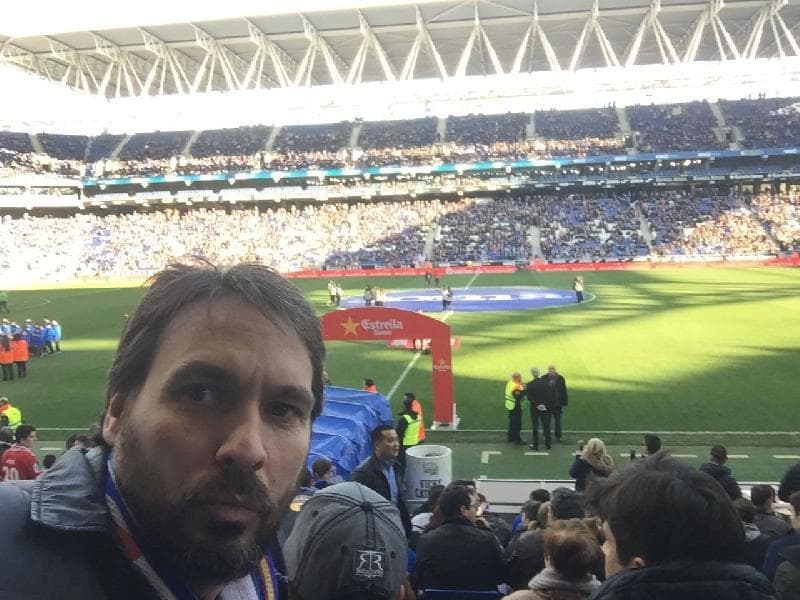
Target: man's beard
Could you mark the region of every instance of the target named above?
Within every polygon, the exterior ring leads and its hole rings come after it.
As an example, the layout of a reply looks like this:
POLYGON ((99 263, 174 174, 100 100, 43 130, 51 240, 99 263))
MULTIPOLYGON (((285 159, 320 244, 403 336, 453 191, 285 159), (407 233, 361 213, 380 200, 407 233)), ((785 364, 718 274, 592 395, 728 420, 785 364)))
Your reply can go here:
POLYGON ((219 585, 238 579, 251 572, 265 554, 265 550, 277 530, 295 492, 293 486, 279 499, 272 499, 255 473, 236 466, 224 467, 218 476, 208 478, 185 492, 178 501, 168 504, 170 482, 161 480, 148 465, 157 458, 150 458, 131 425, 118 438, 115 450, 115 473, 120 491, 154 555, 147 557, 188 585, 219 585), (248 532, 242 523, 215 519, 210 516, 203 506, 234 496, 246 506, 257 512, 256 531, 248 532))

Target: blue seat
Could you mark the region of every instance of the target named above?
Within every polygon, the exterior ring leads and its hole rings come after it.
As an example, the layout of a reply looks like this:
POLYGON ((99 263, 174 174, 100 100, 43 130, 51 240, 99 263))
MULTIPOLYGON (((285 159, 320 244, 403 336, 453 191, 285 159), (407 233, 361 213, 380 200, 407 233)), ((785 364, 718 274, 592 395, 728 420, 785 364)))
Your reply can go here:
POLYGON ((499 591, 492 590, 488 591, 458 590, 450 589, 424 589, 423 599, 428 600, 492 600, 501 598, 502 596, 499 591))

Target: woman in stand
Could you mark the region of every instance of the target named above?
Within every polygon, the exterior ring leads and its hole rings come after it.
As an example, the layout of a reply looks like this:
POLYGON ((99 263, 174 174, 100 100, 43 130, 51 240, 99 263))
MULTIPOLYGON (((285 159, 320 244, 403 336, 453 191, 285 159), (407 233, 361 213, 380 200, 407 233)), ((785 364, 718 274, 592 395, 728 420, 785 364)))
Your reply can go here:
POLYGON ((528 590, 520 590, 506 597, 506 600, 584 600, 600 587, 600 583, 592 573, 603 561, 603 554, 596 537, 582 519, 555 520, 545 531, 543 536, 545 568, 529 581, 528 590))
POLYGON ((597 438, 592 438, 587 443, 584 448, 576 453, 574 462, 570 470, 570 476, 575 479, 575 491, 584 491, 592 479, 608 477, 615 469, 614 460, 607 451, 603 441, 597 438))

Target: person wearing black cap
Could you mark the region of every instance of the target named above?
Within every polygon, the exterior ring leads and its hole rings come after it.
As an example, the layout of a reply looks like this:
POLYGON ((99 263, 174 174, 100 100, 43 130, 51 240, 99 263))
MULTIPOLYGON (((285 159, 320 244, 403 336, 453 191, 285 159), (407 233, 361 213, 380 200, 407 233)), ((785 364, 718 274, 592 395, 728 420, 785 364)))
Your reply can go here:
POLYGON ((413 596, 407 582, 407 546, 399 511, 388 500, 365 486, 354 482, 346 482, 325 488, 308 500, 300 511, 293 529, 284 546, 284 550, 291 600, 399 600, 413 596))

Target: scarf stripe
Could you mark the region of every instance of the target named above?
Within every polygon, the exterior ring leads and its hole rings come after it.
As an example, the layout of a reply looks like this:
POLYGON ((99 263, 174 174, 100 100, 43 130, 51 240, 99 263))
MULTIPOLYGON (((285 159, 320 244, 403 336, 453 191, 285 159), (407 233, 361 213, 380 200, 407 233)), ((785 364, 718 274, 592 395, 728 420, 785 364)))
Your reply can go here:
MULTIPOLYGON (((136 568, 158 595, 161 600, 197 600, 187 586, 149 560, 148 557, 153 555, 119 491, 112 465, 113 451, 109 453, 107 464, 108 474, 106 481, 106 502, 110 512, 119 544, 125 556, 136 568)), ((279 578, 271 555, 267 553, 259 562, 249 577, 256 595, 251 600, 279 600, 279 578)))

